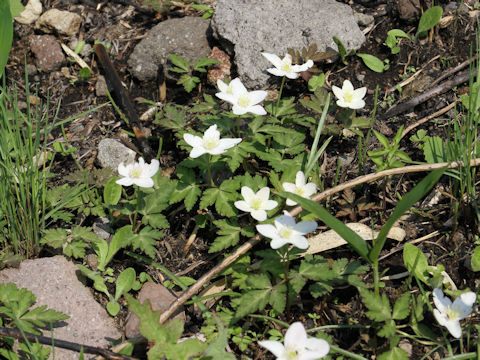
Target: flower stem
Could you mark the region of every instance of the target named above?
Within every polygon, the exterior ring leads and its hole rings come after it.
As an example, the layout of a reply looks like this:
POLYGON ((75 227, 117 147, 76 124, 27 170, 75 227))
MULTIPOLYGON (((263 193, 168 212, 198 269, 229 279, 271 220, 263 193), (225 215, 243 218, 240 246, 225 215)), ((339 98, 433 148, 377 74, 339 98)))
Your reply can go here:
POLYGON ((282 81, 280 88, 276 105, 275 114, 276 118, 278 115, 279 104, 280 102, 282 93, 285 82, 286 76, 283 76, 282 81))
POLYGON ((215 182, 214 184, 211 168, 211 154, 207 154, 207 169, 210 182, 210 184, 212 187, 216 187, 215 182))
POLYGON ((141 191, 136 185, 135 187, 135 191, 137 195, 136 209, 134 213, 133 222, 132 224, 133 228, 133 233, 137 233, 139 228, 141 224, 141 222, 140 221, 137 226, 137 216, 139 211, 139 205, 141 201, 141 191))
POLYGON ((290 263, 289 254, 290 248, 287 246, 286 252, 284 254, 283 271, 284 269, 284 278, 286 285, 286 316, 287 322, 290 322, 290 317, 291 319, 290 312, 290 305, 289 294, 290 290, 289 277, 289 261, 290 263))

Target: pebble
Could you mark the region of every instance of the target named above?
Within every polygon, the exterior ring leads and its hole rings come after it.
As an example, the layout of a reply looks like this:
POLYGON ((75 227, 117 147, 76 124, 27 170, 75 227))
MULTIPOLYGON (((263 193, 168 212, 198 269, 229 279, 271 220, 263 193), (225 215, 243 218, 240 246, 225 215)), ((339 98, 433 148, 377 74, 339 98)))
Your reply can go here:
POLYGON ((82 17, 77 14, 72 12, 55 9, 50 9, 40 16, 35 25, 35 29, 39 29, 46 33, 56 32, 63 35, 70 36, 77 34, 79 30, 82 21, 82 17))

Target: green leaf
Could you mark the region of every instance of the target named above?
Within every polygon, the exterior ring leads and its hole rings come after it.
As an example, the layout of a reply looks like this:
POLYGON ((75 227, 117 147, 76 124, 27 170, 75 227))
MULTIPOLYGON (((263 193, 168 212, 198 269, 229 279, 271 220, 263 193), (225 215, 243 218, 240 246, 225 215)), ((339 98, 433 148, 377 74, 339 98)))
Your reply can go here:
POLYGON ((128 292, 131 290, 136 278, 136 274, 134 269, 130 267, 121 272, 116 281, 116 290, 114 298, 116 302, 122 295, 123 294, 128 292))
POLYGON ((285 198, 289 198, 295 201, 304 209, 310 212, 316 216, 329 227, 339 234, 342 238, 350 244, 357 253, 365 259, 370 262, 369 257, 370 245, 356 233, 328 212, 325 208, 313 201, 289 192, 281 192, 279 195, 285 198))
MULTIPOLYGON (((9 53, 11 48, 13 36, 13 21, 9 1, 2 0, 0 3, 0 61, 0 78, 1 80, 4 70, 5 66, 8 60, 9 53)), ((15 1, 11 2, 14 3, 15 1)))
POLYGON ((216 59, 205 58, 201 58, 196 61, 194 65, 194 70, 197 71, 202 72, 206 72, 206 70, 205 68, 215 64, 219 64, 220 62, 216 59))
POLYGON ((120 311, 121 307, 119 303, 115 301, 109 301, 106 306, 106 308, 108 312, 111 316, 116 316, 120 311))
POLYGON ((180 181, 174 181, 173 183, 175 187, 170 199, 170 204, 172 204, 184 200, 185 206, 187 211, 191 210, 197 201, 199 197, 202 192, 198 185, 196 181, 195 175, 193 170, 185 168, 182 168, 183 173, 180 181))
POLYGON ((268 288, 266 289, 256 290, 252 290, 245 293, 238 299, 239 305, 236 312, 235 317, 238 319, 242 318, 261 309, 264 309, 268 303, 269 297, 272 289, 268 288))
POLYGON ((358 55, 363 61, 366 66, 372 70, 379 73, 382 73, 384 69, 384 64, 382 60, 373 55, 362 53, 357 53, 357 57, 358 55))
POLYGON ((59 248, 63 247, 63 246, 67 240, 68 236, 67 230, 59 228, 55 228, 57 229, 48 229, 44 231, 44 236, 41 238, 40 243, 43 244, 50 246, 56 249, 59 248))
POLYGON ((121 197, 122 190, 122 186, 117 184, 118 177, 112 177, 106 184, 104 190, 103 196, 104 198, 104 202, 109 205, 117 205, 121 197))
MULTIPOLYGON (((132 225, 126 225, 119 229, 118 229, 108 246, 108 252, 106 256, 104 261, 102 261, 102 268, 99 255, 99 260, 98 269, 104 272, 104 267, 110 262, 113 257, 119 250, 128 246, 131 242, 132 229, 132 225)), ((94 243, 93 246, 94 246, 99 243, 94 243)))
POLYGON ((235 356, 229 352, 228 353, 225 349, 228 344, 228 333, 223 324, 221 320, 216 316, 214 318, 218 328, 218 334, 216 338, 208 344, 208 346, 205 351, 205 355, 209 357, 213 360, 236 360, 235 356))
POLYGON ((410 294, 411 293, 407 292, 398 299, 395 304, 393 309, 392 318, 396 320, 402 320, 406 318, 409 315, 410 311, 409 306, 410 298, 410 294))
POLYGON ((471 264, 472 270, 476 272, 479 271, 480 271, 480 246, 476 246, 473 253, 471 260, 471 264))
POLYGON ((420 19, 416 35, 416 37, 423 36, 425 32, 429 30, 437 24, 440 20, 443 14, 443 10, 441 6, 433 6, 425 11, 422 15, 420 19))
POLYGON ((315 74, 309 79, 308 83, 308 87, 309 91, 314 92, 315 92, 316 89, 321 87, 324 85, 325 81, 325 74, 323 73, 319 73, 321 74, 315 74))
POLYGON ((426 195, 443 174, 446 168, 442 168, 434 171, 429 174, 399 201, 392 214, 382 228, 374 243, 373 247, 368 255, 370 261, 375 262, 378 258, 381 251, 385 243, 387 235, 394 223, 418 201, 426 195))
POLYGON ((392 319, 392 312, 390 304, 384 292, 381 296, 374 293, 365 289, 360 289, 360 293, 367 308, 369 309, 366 313, 367 317, 375 321, 380 322, 384 322, 392 319))
MULTIPOLYGON (((189 61, 181 57, 174 54, 168 54, 169 58, 173 65, 177 66, 181 70, 183 70, 183 72, 188 72, 190 69, 190 65, 189 61)), ((175 71, 178 72, 182 72, 180 71, 175 71)), ((170 70, 174 71, 171 69, 170 69, 170 70)))
POLYGON ((72 257, 78 259, 83 258, 85 255, 85 250, 87 246, 86 242, 80 241, 73 241, 71 242, 70 242, 64 247, 63 252, 66 256, 72 257))
POLYGON ((427 284, 429 284, 428 279, 426 275, 427 274, 428 264, 426 256, 415 246, 409 243, 406 243, 403 250, 403 257, 404 263, 408 271, 416 276, 418 279, 427 284))
POLYGON ((241 229, 236 220, 228 220, 219 220, 213 221, 214 225, 218 227, 217 235, 219 235, 214 241, 209 249, 209 253, 217 252, 229 247, 237 244, 240 239, 241 229))
POLYGON ((162 238, 164 234, 160 231, 154 229, 146 225, 138 234, 132 234, 131 237, 132 245, 135 249, 139 249, 141 250, 152 259, 155 257, 155 245, 156 241, 162 238))
POLYGON ((200 83, 200 79, 198 77, 189 75, 190 74, 183 74, 177 82, 177 84, 182 85, 183 85, 184 89, 189 93, 195 88, 198 83, 200 83))
POLYGON ((402 349, 398 347, 393 347, 393 348, 386 352, 385 352, 378 356, 378 360, 408 360, 408 356, 406 352, 402 349))

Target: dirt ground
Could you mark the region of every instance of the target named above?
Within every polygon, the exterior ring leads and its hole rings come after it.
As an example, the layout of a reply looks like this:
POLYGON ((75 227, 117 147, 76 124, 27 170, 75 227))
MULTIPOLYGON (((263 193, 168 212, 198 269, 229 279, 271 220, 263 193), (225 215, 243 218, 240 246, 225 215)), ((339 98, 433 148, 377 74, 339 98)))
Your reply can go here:
MULTIPOLYGON (((402 124, 407 126, 451 103, 455 97, 468 91, 468 83, 464 83, 398 115, 381 120, 381 115, 396 104, 414 97, 428 90, 430 83, 449 70, 469 59, 470 54, 475 51, 476 20, 469 11, 454 13, 449 23, 443 28, 437 27, 424 39, 417 41, 401 40, 399 53, 393 56, 384 44, 385 34, 392 29, 401 29, 411 36, 415 34, 418 18, 413 17, 409 21, 400 19, 401 12, 397 1, 363 1, 351 1, 355 10, 375 15, 375 24, 366 34, 366 43, 356 52, 371 54, 390 61, 390 68, 382 73, 376 73, 368 69, 358 56, 348 56, 346 65, 339 61, 317 65, 327 74, 327 84, 340 86, 345 78, 368 88, 367 105, 359 114, 369 116, 374 108, 373 99, 375 88, 379 87, 379 106, 374 127, 390 138, 402 124), (421 73, 408 85, 404 86, 401 94, 396 91, 386 92, 417 72, 421 73)), ((152 12, 147 14, 134 11, 128 22, 131 26, 129 40, 116 42, 117 33, 124 31, 117 21, 128 10, 127 1, 113 1, 102 3, 101 11, 96 11, 97 1, 53 1, 44 1, 44 7, 80 12, 91 21, 81 27, 80 38, 93 45, 93 39, 114 43, 114 65, 127 87, 132 99, 143 99, 158 101, 159 91, 156 83, 141 83, 132 79, 125 64, 134 47, 151 27, 169 17, 198 16, 198 12, 187 6, 172 6, 167 13, 160 15, 139 2, 135 4, 152 12)), ((407 239, 419 238, 436 230, 446 230, 442 236, 418 244, 423 252, 445 266, 447 272, 460 288, 477 288, 473 272, 465 270, 465 259, 474 246, 474 235, 478 233, 477 225, 467 209, 460 213, 459 225, 453 232, 447 220, 452 217, 451 203, 444 199, 434 211, 415 218, 406 225, 407 239)), ((198 278, 222 256, 207 254, 211 234, 199 232, 195 243, 187 256, 183 256, 183 248, 194 226, 194 214, 179 212, 170 220, 171 227, 166 238, 162 242, 155 260, 165 265, 174 273, 198 278)), ((96 72, 91 80, 72 82, 59 72, 39 73, 29 79, 30 91, 44 101, 49 98, 51 116, 61 101, 57 119, 62 120, 105 102, 106 98, 96 98, 95 84, 98 67, 93 53, 90 64, 96 72)), ((78 149, 75 156, 86 169, 96 168, 97 143, 103 138, 118 137, 128 144, 136 143, 121 134, 120 129, 129 129, 117 116, 110 105, 90 115, 84 116, 66 125, 66 132, 71 144, 78 149)), ((341 182, 356 177, 360 172, 367 173, 376 171, 371 164, 359 169, 356 138, 336 136, 331 143, 323 160, 325 189, 334 185, 338 157, 356 159, 341 173, 341 182)), ((15 23, 13 47, 6 70, 8 84, 25 90, 25 63, 35 63, 29 48, 29 36, 35 33, 32 26, 15 23)), ((311 309, 323 314, 323 323, 338 323, 349 318, 358 318, 360 314, 359 297, 352 288, 334 290, 335 303, 307 304, 311 309)), ((151 132, 150 140, 154 149, 159 137, 165 136, 161 161, 162 167, 174 170, 176 162, 186 156, 178 153, 169 135, 150 122, 144 124, 151 132)), ((386 204, 387 213, 396 205, 397 193, 405 194, 423 175, 394 176, 389 180, 386 204)), ((365 353, 372 349, 371 339, 359 337, 359 332, 354 329, 335 333, 336 343, 352 352, 365 353)), ((382 263, 387 275, 396 273, 403 268, 401 253, 394 243, 389 243, 382 255, 390 254, 382 263)), ((167 82, 167 101, 189 106, 199 94, 189 96, 173 82, 167 82)), ((65 182, 64 177, 77 168, 70 157, 58 156, 54 167, 57 185, 65 182)), ((383 207, 379 184, 372 183, 354 190, 358 197, 363 196, 379 208, 383 207)), ((450 120, 445 113, 433 122, 427 122, 415 130, 422 128, 432 134, 444 135, 440 126, 450 120)), ((402 148, 414 161, 424 161, 422 153, 407 137, 401 143, 402 148)), ((285 90, 285 95, 308 96, 306 83, 296 83, 285 90)), ((328 258, 352 257, 352 253, 346 248, 328 251, 322 255, 328 258)), ((400 282, 386 281, 386 288, 393 298, 402 294, 403 289, 397 287, 400 282)), ((190 322, 186 328, 193 332, 199 329, 195 326, 196 313, 187 308, 190 322)), ((413 349, 412 358, 420 358, 426 352, 418 343, 413 349)), ((118 267, 138 266, 130 260, 119 258, 116 263, 118 267)), ((146 105, 136 101, 136 109, 139 115, 146 110, 146 105)), ((334 198, 330 209, 334 214, 340 210, 334 198)), ((421 1, 419 12, 432 5, 427 1, 421 1)), ((207 84, 203 84, 203 90, 211 93, 216 90, 207 84)), ((358 214, 355 221, 366 222, 371 220, 358 214)), ((371 140, 369 151, 377 148, 379 144, 371 140)), ((447 6, 448 1, 435 1, 435 5, 447 6)), ((118 319, 120 327, 123 322, 121 315, 118 319)), ((84 220, 87 225, 94 218, 84 220)), ((473 10, 473 4, 465 3, 473 10)))

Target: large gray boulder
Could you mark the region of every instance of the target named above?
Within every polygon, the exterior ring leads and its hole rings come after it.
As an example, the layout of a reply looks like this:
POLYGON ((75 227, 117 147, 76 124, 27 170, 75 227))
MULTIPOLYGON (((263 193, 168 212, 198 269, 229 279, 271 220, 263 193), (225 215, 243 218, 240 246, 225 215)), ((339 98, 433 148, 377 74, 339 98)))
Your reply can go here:
POLYGON ((208 42, 207 34, 209 26, 209 21, 198 17, 185 17, 183 18, 171 19, 161 22, 150 30, 147 35, 135 48, 128 61, 129 68, 134 77, 142 81, 152 80, 156 79, 159 64, 166 64, 170 53, 181 56, 190 61, 192 65, 197 60, 204 57, 208 57, 210 50, 208 42))
POLYGON ((330 48, 337 49, 332 37, 336 36, 340 39, 347 49, 358 49, 366 39, 357 24, 351 8, 347 5, 331 0, 219 0, 211 24, 213 34, 231 54, 236 54, 234 59, 241 81, 249 88, 255 88, 264 87, 268 79, 272 76, 264 70, 272 65, 262 56, 261 52, 273 53, 283 58, 288 48, 300 49, 316 43, 320 52, 330 48))

